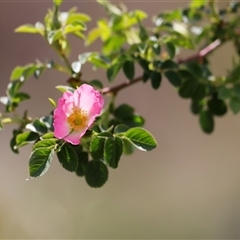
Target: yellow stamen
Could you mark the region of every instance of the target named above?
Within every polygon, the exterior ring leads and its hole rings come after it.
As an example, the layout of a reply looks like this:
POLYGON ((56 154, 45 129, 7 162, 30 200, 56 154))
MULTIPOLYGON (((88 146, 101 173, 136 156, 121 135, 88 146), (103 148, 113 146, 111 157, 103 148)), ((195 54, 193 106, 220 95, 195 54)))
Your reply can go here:
POLYGON ((80 130, 86 127, 87 125, 88 116, 86 111, 80 109, 76 107, 73 107, 73 111, 69 117, 68 118, 68 122, 70 125, 71 129, 76 130, 80 130))

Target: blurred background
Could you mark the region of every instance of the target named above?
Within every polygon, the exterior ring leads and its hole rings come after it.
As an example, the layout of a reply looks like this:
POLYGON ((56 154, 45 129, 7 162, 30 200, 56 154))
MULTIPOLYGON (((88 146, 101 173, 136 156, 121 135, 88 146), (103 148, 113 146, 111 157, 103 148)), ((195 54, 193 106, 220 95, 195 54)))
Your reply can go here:
MULTIPOLYGON (((94 189, 87 186, 84 178, 80 178, 63 169, 55 158, 49 171, 44 177, 28 181, 28 158, 30 154, 30 147, 22 147, 18 156, 9 149, 12 127, 8 126, 0 132, 0 239, 36 239, 40 238, 85 239, 174 239, 178 238, 191 239, 240 239, 240 117, 229 112, 225 117, 217 119, 214 134, 205 135, 200 129, 197 118, 190 113, 188 100, 182 100, 165 79, 159 91, 153 90, 148 82, 146 85, 139 83, 119 93, 117 103, 128 103, 134 106, 137 112, 146 118, 146 129, 153 133, 159 144, 157 149, 148 153, 136 151, 133 156, 123 156, 117 170, 110 169, 109 181, 101 189, 94 189)), ((17 34, 12 31, 21 24, 42 21, 46 12, 52 5, 50 0, 44 1, 0 0, 0 96, 4 95, 11 71, 16 66, 34 62, 36 58, 43 60, 58 58, 39 35, 17 34)), ((66 83, 66 75, 50 70, 45 72, 39 80, 29 79, 22 90, 31 91, 32 100, 22 103, 19 112, 28 109, 33 117, 47 114, 52 109, 47 99, 49 97, 57 100, 60 95, 54 85, 66 83)), ((151 17, 161 11, 188 5, 189 1, 167 1, 122 1, 131 9, 141 9, 147 12, 149 17, 145 24, 151 24, 151 17)), ((88 13, 92 18, 88 29, 93 27, 97 19, 105 16, 103 9, 94 1, 66 1, 60 7, 63 11, 77 5, 79 12, 88 13)), ((231 45, 225 44, 211 56, 213 71, 219 74, 224 73, 230 65, 233 52, 231 45)), ((80 40, 72 38, 72 50, 71 61, 76 61, 78 54, 87 51, 80 40)), ((89 67, 84 67, 82 76, 88 79, 107 79, 104 72, 95 72, 89 67)), ((91 45, 90 50, 99 50, 99 43, 91 45)), ((120 75, 116 81, 124 81, 124 76, 120 75)), ((1 112, 4 106, 0 106, 1 112)))

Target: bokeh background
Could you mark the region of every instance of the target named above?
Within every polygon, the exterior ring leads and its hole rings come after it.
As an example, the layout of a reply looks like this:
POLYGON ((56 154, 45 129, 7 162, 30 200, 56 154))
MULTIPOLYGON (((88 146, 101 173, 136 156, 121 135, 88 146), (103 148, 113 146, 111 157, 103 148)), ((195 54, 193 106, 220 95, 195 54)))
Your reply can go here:
MULTIPOLYGON (((11 152, 9 146, 12 127, 6 127, 0 134, 0 239, 35 239, 39 238, 74 239, 170 239, 180 238, 189 239, 240 239, 240 118, 229 112, 224 118, 217 118, 215 132, 211 135, 206 135, 200 130, 197 117, 190 113, 188 100, 182 100, 165 79, 160 90, 154 91, 149 84, 137 84, 119 93, 117 103, 128 103, 134 106, 136 110, 146 118, 146 128, 154 134, 159 144, 157 149, 148 153, 136 151, 134 155, 123 157, 117 170, 110 170, 109 180, 101 189, 94 189, 87 186, 85 180, 65 171, 55 158, 49 171, 44 177, 29 181, 24 181, 28 176, 28 159, 31 147, 23 147, 18 156, 11 152)), ((42 21, 47 9, 53 4, 49 1, 0 0, 0 96, 4 95, 11 71, 17 65, 24 65, 35 60, 57 59, 56 55, 38 35, 17 34, 12 31, 21 24, 42 21)), ((52 109, 47 98, 57 99, 60 95, 54 85, 66 83, 66 76, 49 70, 39 80, 29 79, 23 89, 31 92, 33 100, 21 103, 20 112, 28 108, 32 116, 44 115, 52 109)), ((145 24, 151 24, 151 16, 163 10, 186 6, 189 1, 122 1, 131 9, 142 9, 150 15, 145 24)), ((103 9, 94 1, 65 1, 62 5, 62 11, 77 5, 79 11, 89 14, 93 19, 89 26, 93 27, 97 19, 105 16, 103 9)), ((231 45, 226 44, 211 56, 214 72, 219 74, 224 73, 231 63, 231 56, 234 52, 231 45)), ((77 55, 86 51, 82 42, 73 37, 71 61, 77 60, 77 55)), ((104 72, 94 72, 88 65, 83 72, 85 79, 107 79, 104 72)), ((99 50, 99 43, 90 46, 90 50, 99 50)), ((124 76, 120 75, 116 81, 124 81, 124 76)))

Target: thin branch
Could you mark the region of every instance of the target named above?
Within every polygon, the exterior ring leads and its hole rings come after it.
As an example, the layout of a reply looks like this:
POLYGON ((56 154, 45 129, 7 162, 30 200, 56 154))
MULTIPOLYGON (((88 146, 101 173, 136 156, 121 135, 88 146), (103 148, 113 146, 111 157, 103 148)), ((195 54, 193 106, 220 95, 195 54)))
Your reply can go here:
POLYGON ((177 64, 187 63, 188 62, 204 58, 207 55, 217 48, 217 47, 221 45, 221 40, 217 39, 216 40, 205 47, 196 54, 193 55, 189 57, 183 59, 179 59, 177 62, 177 64))
MULTIPOLYGON (((221 45, 222 41, 218 39, 216 40, 205 47, 196 54, 193 55, 189 57, 183 59, 179 59, 177 62, 177 64, 181 64, 196 60, 201 59, 203 58, 214 50, 221 45)), ((126 81, 118 85, 111 87, 107 87, 102 89, 101 92, 102 94, 106 94, 111 93, 115 95, 116 94, 121 90, 136 83, 141 81, 142 80, 142 76, 139 76, 131 81, 129 80, 126 81)))
POLYGON ((107 87, 102 89, 101 92, 103 94, 111 93, 115 95, 119 91, 142 80, 142 76, 140 76, 136 78, 132 80, 133 81, 128 80, 118 85, 111 87, 107 87))
POLYGON ((71 74, 72 72, 72 68, 70 63, 68 59, 64 53, 60 53, 60 55, 62 58, 66 66, 70 72, 71 74))

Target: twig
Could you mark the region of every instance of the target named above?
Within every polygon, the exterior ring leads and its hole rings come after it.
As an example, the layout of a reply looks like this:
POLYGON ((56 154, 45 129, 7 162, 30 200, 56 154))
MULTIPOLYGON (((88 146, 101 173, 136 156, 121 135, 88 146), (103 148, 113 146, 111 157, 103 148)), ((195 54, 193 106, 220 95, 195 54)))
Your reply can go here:
MULTIPOLYGON (((189 57, 183 59, 179 59, 177 62, 177 64, 181 64, 196 60, 201 59, 203 58, 214 50, 219 46, 221 45, 222 41, 218 39, 216 40, 205 47, 196 54, 193 55, 189 57)), ((101 92, 103 94, 107 94, 109 93, 116 94, 121 90, 136 83, 141 81, 142 80, 142 76, 139 76, 132 80, 133 81, 128 80, 118 85, 111 87, 107 87, 102 89, 101 92)))
POLYGON ((111 87, 107 87, 102 89, 101 92, 103 94, 105 94, 110 93, 115 94, 119 91, 129 86, 142 80, 142 76, 140 76, 136 78, 130 81, 131 80, 128 80, 118 85, 111 87))
POLYGON ((70 72, 71 73, 72 73, 72 69, 71 65, 69 61, 64 53, 60 53, 60 55, 62 58, 65 64, 70 72))
POLYGON ((189 57, 183 59, 179 59, 177 62, 177 64, 187 63, 188 62, 204 58, 207 55, 214 50, 219 46, 220 46, 222 42, 220 41, 222 40, 217 39, 216 40, 205 47, 196 54, 193 55, 189 57))

